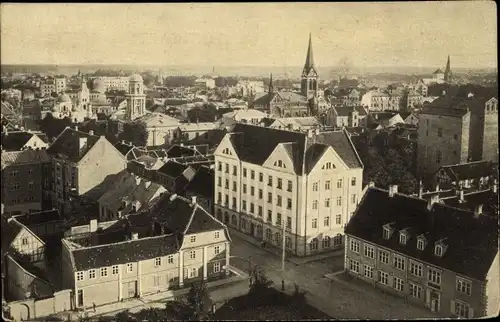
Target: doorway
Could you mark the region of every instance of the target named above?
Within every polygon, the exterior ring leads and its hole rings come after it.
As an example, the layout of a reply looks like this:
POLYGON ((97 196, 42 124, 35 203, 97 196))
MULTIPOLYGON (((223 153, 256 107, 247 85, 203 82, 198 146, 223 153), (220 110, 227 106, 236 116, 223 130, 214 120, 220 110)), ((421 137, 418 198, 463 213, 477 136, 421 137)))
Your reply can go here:
POLYGON ((84 305, 84 299, 83 290, 81 289, 78 290, 77 299, 77 307, 80 307, 84 305))
POLYGON ((255 236, 255 227, 254 223, 251 223, 251 227, 250 225, 251 229, 251 235, 254 236, 255 236))

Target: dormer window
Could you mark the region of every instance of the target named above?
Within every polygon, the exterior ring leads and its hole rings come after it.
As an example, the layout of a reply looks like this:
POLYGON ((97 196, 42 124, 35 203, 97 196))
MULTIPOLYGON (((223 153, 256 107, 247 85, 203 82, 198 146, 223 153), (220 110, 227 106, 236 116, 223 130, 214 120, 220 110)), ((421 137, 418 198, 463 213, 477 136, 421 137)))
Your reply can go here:
POLYGON ((399 243, 402 245, 406 245, 407 240, 407 236, 406 232, 401 232, 399 238, 399 243))
POLYGON ((383 232, 383 238, 387 240, 390 239, 391 233, 391 232, 390 228, 386 227, 384 227, 383 232))
POLYGON ((420 250, 424 250, 425 246, 425 242, 423 238, 418 238, 417 241, 417 249, 420 250))
POLYGON ((442 257, 443 255, 443 246, 441 245, 435 245, 434 255, 435 254, 437 256, 442 257))

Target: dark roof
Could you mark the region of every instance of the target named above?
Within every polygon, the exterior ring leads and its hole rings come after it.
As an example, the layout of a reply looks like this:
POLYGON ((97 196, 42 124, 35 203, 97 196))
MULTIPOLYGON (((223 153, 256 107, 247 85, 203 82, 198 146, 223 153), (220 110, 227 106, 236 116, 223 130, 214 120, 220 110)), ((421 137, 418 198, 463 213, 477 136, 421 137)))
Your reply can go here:
POLYGON ((66 159, 73 162, 79 162, 85 155, 95 144, 99 140, 99 136, 92 135, 67 127, 57 138, 50 146, 47 150, 47 154, 61 158, 66 159), (85 138, 87 138, 86 143, 81 149, 79 146, 79 140, 85 138))
POLYGON ((159 169, 156 171, 158 172, 166 175, 170 177, 175 178, 179 177, 188 167, 187 165, 184 165, 174 161, 171 160, 166 163, 159 169))
POLYGON ((1 241, 2 250, 7 250, 11 245, 13 241, 21 231, 23 228, 21 224, 15 220, 10 220, 10 221, 4 224, 2 222, 2 228, 1 230, 2 234, 1 241))
POLYGON ((37 225, 59 221, 61 220, 58 210, 47 210, 49 211, 44 211, 25 214, 23 215, 15 216, 15 219, 21 223, 26 226, 37 225))
POLYGON ((176 158, 189 156, 193 156, 201 153, 198 152, 198 151, 192 148, 184 146, 178 145, 174 145, 169 149, 168 149, 166 153, 169 158, 176 158))
POLYGON ((454 165, 442 166, 440 170, 444 171, 448 175, 452 181, 459 181, 469 179, 477 179, 483 177, 488 177, 494 175, 498 176, 498 164, 490 161, 478 161, 476 162, 472 162, 454 165))
POLYGON ((1 145, 5 151, 20 151, 25 144, 32 138, 34 134, 29 132, 21 131, 16 131, 14 132, 3 132, 1 136, 1 145))
POLYGON ((266 117, 260 120, 260 124, 263 126, 268 127, 273 123, 275 122, 275 119, 266 117))
POLYGON ((227 132, 223 129, 215 129, 205 132, 208 133, 208 139, 204 138, 204 136, 198 136, 187 142, 188 145, 208 144, 210 148, 212 148, 218 146, 224 137, 227 132))
POLYGON ((450 206, 474 212, 477 206, 482 205, 484 214, 494 216, 498 219, 498 207, 499 205, 498 194, 493 192, 492 190, 485 190, 464 194, 464 200, 462 203, 457 195, 443 200, 445 204, 450 206))
POLYGON ((134 146, 131 144, 127 143, 123 141, 117 142, 114 146, 117 150, 125 156, 134 146))
MULTIPOLYGON (((359 109, 355 107, 341 106, 332 107, 335 109, 335 110, 338 116, 348 116, 355 111, 357 111, 359 114, 360 110, 359 109)), ((363 115, 366 115, 366 112, 363 112, 363 115)), ((363 108, 362 110, 364 111, 363 108)))
POLYGON ((274 96, 278 94, 274 93, 270 93, 272 94, 266 93, 253 101, 253 105, 264 106, 270 103, 270 102, 274 97, 274 96))
POLYGON ((364 240, 409 256, 433 265, 453 271, 462 275, 480 280, 484 280, 491 265, 498 251, 498 221, 488 216, 480 216, 475 218, 471 212, 436 203, 428 210, 426 200, 420 199, 399 194, 390 197, 387 191, 376 188, 369 188, 358 207, 354 215, 345 229, 346 234, 360 238, 364 240), (434 243, 441 240, 449 247, 441 258, 434 255, 434 243), (406 228, 410 229, 410 239, 406 245, 400 245, 398 231, 406 228), (383 226, 391 222, 396 230, 389 240, 383 239, 383 226), (416 246, 417 236, 425 234, 428 243, 423 251, 418 250, 416 246))
POLYGON ((336 131, 322 132, 315 134, 309 139, 306 133, 295 132, 240 123, 236 123, 230 138, 233 145, 240 160, 255 164, 262 165, 274 150, 278 144, 284 144, 285 148, 289 154, 294 164, 295 173, 302 175, 306 171, 312 169, 313 165, 317 162, 327 146, 331 146, 346 164, 349 168, 363 167, 358 157, 346 131, 336 131))
POLYGON ((212 199, 214 194, 214 171, 207 167, 203 166, 198 169, 196 173, 192 179, 184 188, 185 191, 188 191, 207 198, 212 199))

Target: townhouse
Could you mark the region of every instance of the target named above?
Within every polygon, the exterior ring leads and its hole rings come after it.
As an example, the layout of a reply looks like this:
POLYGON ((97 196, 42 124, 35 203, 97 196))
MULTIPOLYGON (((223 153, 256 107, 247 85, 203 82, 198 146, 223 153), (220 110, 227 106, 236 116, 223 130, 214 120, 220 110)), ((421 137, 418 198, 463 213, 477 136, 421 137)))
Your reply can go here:
POLYGON ((426 308, 442 317, 455 317, 470 318, 497 315, 500 308, 500 293, 498 245, 498 217, 483 214, 479 206, 473 212, 441 204, 438 197, 432 197, 426 200, 397 193, 397 186, 390 186, 389 191, 376 188, 370 185, 351 220, 346 227, 345 269, 347 273, 376 287, 404 298, 409 303, 426 308))
POLYGON ((434 181, 443 188, 457 188, 476 189, 480 190, 484 186, 492 183, 494 179, 498 180, 498 163, 494 163, 489 161, 478 161, 474 162, 459 164, 443 166, 438 170, 434 176, 434 181))
POLYGON ((389 108, 389 104, 390 96, 384 92, 372 90, 364 94, 361 99, 361 105, 365 107, 370 111, 384 111, 389 108))
POLYGON ((365 126, 365 121, 368 114, 367 110, 361 106, 348 106, 350 107, 342 106, 333 107, 327 111, 326 122, 328 125, 340 128, 341 127, 352 127, 365 126))
POLYGON ((195 175, 196 171, 193 167, 174 161, 167 161, 162 167, 157 170, 156 175, 156 182, 161 184, 170 192, 176 192, 187 184, 195 175))
POLYGON ((63 216, 70 210, 70 204, 71 200, 76 199, 90 192, 101 184, 108 175, 116 174, 126 168, 126 159, 104 136, 100 136, 93 135, 93 132, 86 133, 67 127, 55 140, 46 151, 52 159, 52 168, 53 180, 51 190, 53 204, 63 216))
POLYGON ((10 131, 6 130, 2 132, 1 141, 2 151, 18 151, 30 149, 36 150, 37 149, 44 149, 48 147, 48 139, 46 135, 42 133, 34 133, 30 131, 25 131, 21 130, 15 131, 10 131))
POLYGON ((289 252, 302 256, 341 247, 343 228, 354 211, 362 190, 361 186, 363 166, 353 146, 348 133, 344 131, 333 131, 329 132, 311 131, 307 133, 294 132, 238 123, 231 133, 227 134, 215 152, 215 186, 214 195, 215 211, 217 218, 230 226, 259 240, 265 240, 271 245, 282 247, 283 231, 285 227, 285 247, 289 252))
POLYGON ((62 269, 63 285, 74 290, 74 305, 79 308, 116 302, 129 298, 185 287, 192 283, 203 280, 209 281, 226 277, 229 273, 230 238, 225 225, 217 220, 196 203, 196 199, 189 200, 179 196, 164 194, 155 206, 147 211, 137 215, 130 215, 105 228, 97 231, 97 221, 91 221, 88 233, 71 236, 63 239, 62 269))

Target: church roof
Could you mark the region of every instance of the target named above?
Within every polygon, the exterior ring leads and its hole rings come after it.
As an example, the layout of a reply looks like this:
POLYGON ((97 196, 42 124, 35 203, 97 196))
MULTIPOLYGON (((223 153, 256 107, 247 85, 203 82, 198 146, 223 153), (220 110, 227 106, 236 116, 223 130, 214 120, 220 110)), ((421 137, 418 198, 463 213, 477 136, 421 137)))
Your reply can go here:
POLYGON ((307 52, 306 61, 304 67, 304 71, 310 72, 308 71, 314 68, 314 61, 312 43, 311 34, 309 34, 309 43, 307 52))

